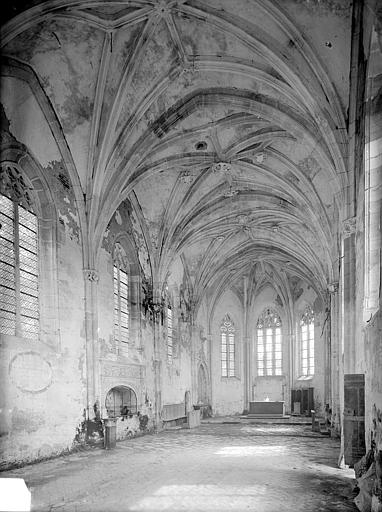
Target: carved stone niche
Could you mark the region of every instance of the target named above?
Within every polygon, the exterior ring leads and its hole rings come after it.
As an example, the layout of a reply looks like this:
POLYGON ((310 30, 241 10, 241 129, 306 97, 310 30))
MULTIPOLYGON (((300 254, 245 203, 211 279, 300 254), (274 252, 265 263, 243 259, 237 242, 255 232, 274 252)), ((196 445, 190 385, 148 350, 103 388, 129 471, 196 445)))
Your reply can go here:
POLYGON ((343 221, 342 229, 343 237, 346 238, 356 233, 356 217, 352 217, 343 221))

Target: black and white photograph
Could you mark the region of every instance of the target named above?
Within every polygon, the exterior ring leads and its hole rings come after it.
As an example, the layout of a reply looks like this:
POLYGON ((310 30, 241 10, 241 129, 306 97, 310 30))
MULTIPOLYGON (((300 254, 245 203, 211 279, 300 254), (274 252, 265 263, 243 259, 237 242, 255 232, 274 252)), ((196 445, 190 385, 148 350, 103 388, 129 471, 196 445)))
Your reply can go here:
POLYGON ((7 0, 1 5, 0 118, 0 512, 382 512, 382 0, 7 0))

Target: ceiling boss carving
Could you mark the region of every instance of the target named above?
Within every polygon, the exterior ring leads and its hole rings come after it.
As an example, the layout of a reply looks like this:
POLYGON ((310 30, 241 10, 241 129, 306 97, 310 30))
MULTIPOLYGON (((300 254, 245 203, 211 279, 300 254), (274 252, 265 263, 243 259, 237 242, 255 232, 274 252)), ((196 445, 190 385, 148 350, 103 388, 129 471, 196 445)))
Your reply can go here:
POLYGON ((231 164, 226 162, 217 162, 212 165, 212 171, 215 173, 227 173, 231 174, 232 170, 231 164))

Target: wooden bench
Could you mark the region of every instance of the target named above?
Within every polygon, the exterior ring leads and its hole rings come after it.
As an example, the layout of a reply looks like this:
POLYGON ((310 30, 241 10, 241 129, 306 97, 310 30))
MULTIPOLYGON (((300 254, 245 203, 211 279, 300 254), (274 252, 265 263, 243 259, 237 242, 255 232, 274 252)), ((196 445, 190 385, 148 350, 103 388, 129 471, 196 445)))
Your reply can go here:
POLYGON ((181 425, 187 421, 187 417, 185 405, 185 401, 181 403, 173 404, 165 404, 162 409, 161 418, 164 423, 164 427, 169 427, 181 425))

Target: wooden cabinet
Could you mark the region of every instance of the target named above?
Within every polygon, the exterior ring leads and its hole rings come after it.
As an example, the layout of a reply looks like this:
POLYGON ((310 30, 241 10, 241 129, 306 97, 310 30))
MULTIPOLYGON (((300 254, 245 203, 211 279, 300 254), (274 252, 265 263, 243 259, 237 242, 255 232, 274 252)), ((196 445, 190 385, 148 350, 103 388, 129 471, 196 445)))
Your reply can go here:
POLYGON ((311 414, 311 410, 314 410, 314 387, 305 388, 295 389, 291 391, 291 410, 294 411, 298 410, 298 407, 294 404, 300 404, 299 408, 300 414, 310 416, 311 414))
POLYGON ((365 453, 366 449, 365 444, 365 394, 364 396, 365 379, 363 374, 345 374, 344 379, 344 455, 345 463, 352 467, 365 453))

